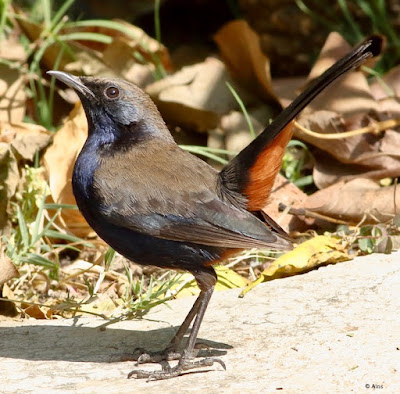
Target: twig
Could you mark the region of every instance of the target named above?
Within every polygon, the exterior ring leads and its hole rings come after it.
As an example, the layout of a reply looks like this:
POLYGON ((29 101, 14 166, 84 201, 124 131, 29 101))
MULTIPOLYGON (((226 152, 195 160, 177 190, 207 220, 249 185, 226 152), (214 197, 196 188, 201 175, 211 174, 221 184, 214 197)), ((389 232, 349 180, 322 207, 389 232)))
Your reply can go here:
MULTIPOLYGON (((293 215, 296 216, 303 216, 310 217, 312 218, 325 220, 336 224, 342 224, 346 225, 350 223, 347 222, 339 219, 337 219, 317 213, 309 211, 310 210, 303 209, 289 208, 288 213, 293 215)), ((286 204, 280 203, 278 208, 280 212, 281 211, 288 209, 287 208, 286 204)))
POLYGON ((339 133, 327 133, 327 134, 315 132, 304 127, 295 121, 294 125, 296 127, 307 135, 321 139, 330 139, 328 140, 348 138, 358 135, 369 133, 378 134, 382 131, 387 129, 396 127, 400 125, 400 118, 396 118, 394 119, 390 119, 372 124, 366 127, 350 131, 339 133))

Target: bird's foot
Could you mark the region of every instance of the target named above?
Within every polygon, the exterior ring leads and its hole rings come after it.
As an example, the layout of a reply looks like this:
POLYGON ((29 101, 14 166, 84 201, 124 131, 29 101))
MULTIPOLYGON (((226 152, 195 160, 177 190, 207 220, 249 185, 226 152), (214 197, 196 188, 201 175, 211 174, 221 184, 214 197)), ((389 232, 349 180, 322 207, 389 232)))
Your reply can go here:
POLYGON ((143 348, 137 348, 131 353, 123 353, 118 355, 118 360, 114 360, 117 357, 113 357, 113 362, 114 361, 136 361, 136 365, 146 363, 159 363, 163 361, 177 360, 181 358, 182 354, 173 348, 172 347, 168 347, 161 351, 151 352, 143 348))
MULTIPOLYGON (((182 353, 176 350, 175 346, 169 346, 161 351, 151 352, 143 348, 137 348, 131 353, 124 353, 118 356, 118 361, 136 361, 136 365, 148 363, 160 363, 163 361, 179 360, 182 356, 182 353)), ((204 349, 208 350, 209 346, 203 343, 197 342, 194 350, 190 356, 193 358, 197 357, 199 351, 204 349)))
POLYGON ((218 362, 226 371, 225 363, 221 360, 217 358, 206 358, 199 360, 195 361, 191 358, 187 357, 186 358, 184 354, 180 359, 178 364, 174 367, 170 367, 170 365, 165 361, 162 362, 162 370, 152 371, 138 370, 134 370, 128 374, 128 379, 132 378, 141 379, 147 379, 147 381, 158 380, 162 380, 171 378, 176 377, 187 371, 198 368, 209 367, 218 362))

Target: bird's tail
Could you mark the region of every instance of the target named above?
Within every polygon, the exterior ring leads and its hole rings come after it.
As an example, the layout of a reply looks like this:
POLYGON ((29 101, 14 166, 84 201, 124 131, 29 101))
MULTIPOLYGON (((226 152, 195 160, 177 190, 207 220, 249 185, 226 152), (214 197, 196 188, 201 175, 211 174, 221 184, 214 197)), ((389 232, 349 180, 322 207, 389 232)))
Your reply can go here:
POLYGON ((247 209, 251 211, 257 211, 263 208, 266 203, 275 178, 280 168, 285 148, 292 136, 294 119, 315 97, 340 76, 360 65, 367 59, 380 54, 383 43, 382 36, 372 36, 358 46, 323 73, 320 77, 316 79, 285 109, 279 114, 271 124, 266 127, 264 131, 234 158, 220 173, 220 180, 226 191, 244 195, 247 199, 247 209))

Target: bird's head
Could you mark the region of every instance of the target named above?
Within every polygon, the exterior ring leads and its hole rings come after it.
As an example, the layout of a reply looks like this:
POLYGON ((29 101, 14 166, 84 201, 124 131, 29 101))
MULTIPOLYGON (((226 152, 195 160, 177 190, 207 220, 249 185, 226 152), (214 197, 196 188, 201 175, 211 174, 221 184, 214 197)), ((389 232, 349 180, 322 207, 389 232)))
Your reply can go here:
POLYGON ((57 71, 48 71, 48 74, 61 81, 76 91, 82 103, 88 120, 89 128, 89 134, 93 133, 102 134, 105 139, 110 139, 111 143, 113 138, 133 139, 153 136, 170 139, 172 138, 155 105, 148 95, 135 85, 126 81, 119 79, 112 79, 88 77, 78 77, 65 72, 57 71))

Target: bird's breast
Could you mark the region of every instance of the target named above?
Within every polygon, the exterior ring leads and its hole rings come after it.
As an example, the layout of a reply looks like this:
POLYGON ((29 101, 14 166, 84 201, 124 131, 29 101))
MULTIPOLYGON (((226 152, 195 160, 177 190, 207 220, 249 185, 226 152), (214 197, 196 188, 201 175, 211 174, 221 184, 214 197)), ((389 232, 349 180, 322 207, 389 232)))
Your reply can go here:
POLYGON ((96 170, 99 169, 100 161, 96 151, 89 140, 85 144, 76 161, 73 172, 72 181, 73 192, 79 209, 85 214, 87 206, 93 198, 93 184, 96 170))

